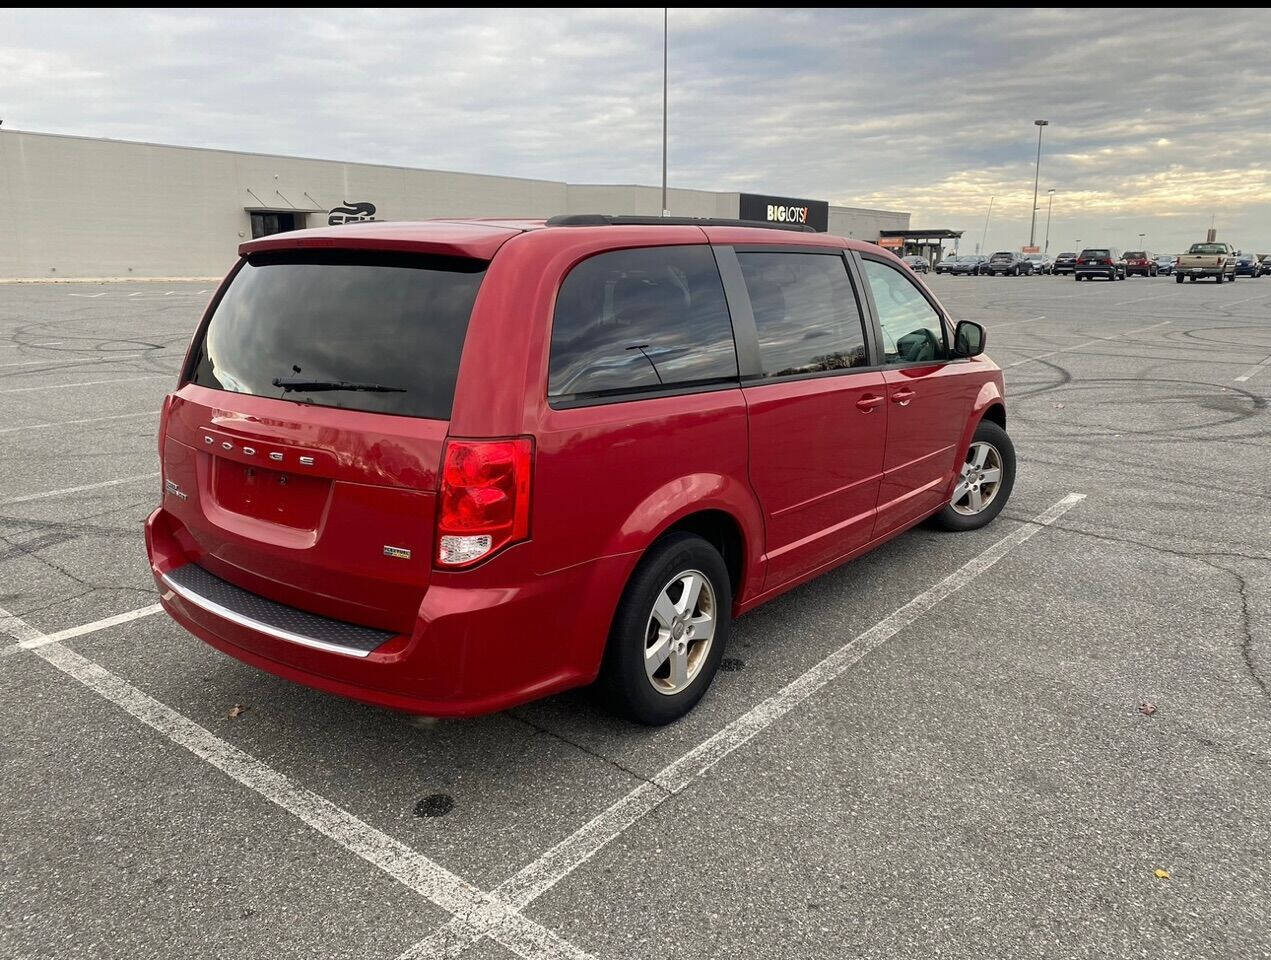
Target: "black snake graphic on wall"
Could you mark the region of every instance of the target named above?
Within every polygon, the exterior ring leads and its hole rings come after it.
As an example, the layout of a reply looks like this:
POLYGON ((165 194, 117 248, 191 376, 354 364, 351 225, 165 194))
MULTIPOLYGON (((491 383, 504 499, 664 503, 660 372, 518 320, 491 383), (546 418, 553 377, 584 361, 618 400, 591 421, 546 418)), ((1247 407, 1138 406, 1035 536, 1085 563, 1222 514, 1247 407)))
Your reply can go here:
POLYGON ((328 225, 335 225, 367 221, 375 220, 376 206, 371 202, 360 202, 352 203, 345 201, 344 205, 332 208, 329 212, 328 225))

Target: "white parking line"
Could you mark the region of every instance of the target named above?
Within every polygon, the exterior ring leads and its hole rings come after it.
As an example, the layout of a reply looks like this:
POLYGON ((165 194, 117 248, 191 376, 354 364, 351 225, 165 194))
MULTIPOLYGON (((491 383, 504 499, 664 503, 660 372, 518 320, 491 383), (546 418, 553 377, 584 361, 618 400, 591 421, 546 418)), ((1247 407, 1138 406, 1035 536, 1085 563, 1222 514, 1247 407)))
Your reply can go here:
POLYGON ((156 416, 162 411, 156 410, 133 413, 113 415, 98 417, 12 427, 0 428, 0 434, 43 429, 48 429, 58 427, 149 416, 156 416))
POLYGON ((82 387, 116 383, 127 383, 147 380, 160 379, 171 380, 174 374, 156 374, 144 376, 93 381, 50 384, 17 388, 9 388, 0 390, 0 394, 10 394, 30 392, 45 390, 71 390, 82 387))
POLYGON ((1028 363, 1047 358, 1062 353, 1074 351, 1098 343, 1116 340, 1129 335, 1148 331, 1172 323, 1169 320, 1111 336, 1095 338, 1078 344, 1030 357, 1005 365, 1004 369, 1008 369, 1028 363))
POLYGON ((123 355, 111 357, 97 357, 79 358, 67 360, 52 360, 48 359, 3 363, 0 367, 28 366, 33 365, 58 366, 96 362, 99 363, 112 362, 140 358, 148 355, 143 353, 128 355, 123 355))
POLYGON ((1268 357, 1247 371, 1242 375, 1235 378, 1235 382, 1246 382, 1255 376, 1271 363, 1271 354, 1268 357))
POLYGON ((1228 307, 1252 301, 1266 299, 1271 296, 1271 294, 1266 295, 1251 297, 1235 301, 1221 303, 1223 307, 1228 307))
POLYGON ((158 471, 145 474, 125 477, 79 486, 58 489, 7 499, 0 502, 0 506, 5 506, 19 504, 49 498, 94 490, 151 479, 160 476, 158 471))
POLYGON ((105 292, 94 294, 91 295, 75 293, 69 293, 68 296, 73 297, 94 299, 105 296, 105 292))
MULTIPOLYGON (((1046 510, 992 545, 941 581, 919 595, 721 730, 632 791, 496 888, 492 895, 521 911, 661 803, 680 792, 728 755, 829 684, 877 647, 891 639, 953 593, 970 583, 1014 549, 1076 506, 1086 495, 1072 492, 1046 510)), ((440 929, 399 956, 398 960, 430 960, 455 957, 483 936, 498 936, 501 920, 487 913, 473 916, 455 916, 440 929)))
POLYGON ((1006 327, 1025 324, 1035 322, 1046 318, 1045 315, 1043 315, 1022 320, 1009 321, 1004 323, 996 323, 989 321, 988 329, 993 330, 998 330, 1006 327))
MULTIPOLYGON (((155 614, 162 611, 162 604, 157 603, 76 627, 66 629, 53 634, 43 635, 27 635, 27 639, 23 639, 7 647, 0 648, 0 659, 24 651, 85 635, 155 614)), ((16 635, 6 627, 4 623, 0 623, 0 630, 4 630, 12 635, 16 635)), ((11 621, 16 619, 9 615, 11 621)))
POLYGON ((1166 298, 1174 294, 1162 294, 1162 295, 1142 297, 1124 301, 1115 302, 1109 306, 1119 306, 1152 300, 1166 298))
POLYGON ((324 835, 452 915, 489 917, 493 920, 487 934, 514 953, 528 960, 591 960, 584 951, 411 848, 326 799, 293 783, 289 778, 137 688, 100 665, 58 642, 45 643, 46 637, 24 621, 0 607, 0 628, 31 652, 172 741, 324 835))

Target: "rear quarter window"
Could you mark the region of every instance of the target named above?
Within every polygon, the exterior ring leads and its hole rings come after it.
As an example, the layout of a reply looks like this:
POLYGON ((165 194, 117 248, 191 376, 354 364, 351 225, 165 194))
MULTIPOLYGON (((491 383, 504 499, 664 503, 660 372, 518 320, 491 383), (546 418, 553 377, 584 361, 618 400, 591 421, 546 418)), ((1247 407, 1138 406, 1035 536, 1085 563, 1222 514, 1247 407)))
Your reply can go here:
POLYGON ((720 275, 710 248, 704 245, 655 247, 614 251, 595 255, 572 268, 559 290, 552 327, 548 387, 548 397, 588 399, 667 388, 736 382, 738 371, 732 328, 720 275))
POLYGON ((467 259, 332 252, 255 255, 244 263, 217 306, 193 353, 188 381, 211 388, 317 405, 438 419, 450 418, 459 361, 476 293, 485 274, 486 263, 467 259))

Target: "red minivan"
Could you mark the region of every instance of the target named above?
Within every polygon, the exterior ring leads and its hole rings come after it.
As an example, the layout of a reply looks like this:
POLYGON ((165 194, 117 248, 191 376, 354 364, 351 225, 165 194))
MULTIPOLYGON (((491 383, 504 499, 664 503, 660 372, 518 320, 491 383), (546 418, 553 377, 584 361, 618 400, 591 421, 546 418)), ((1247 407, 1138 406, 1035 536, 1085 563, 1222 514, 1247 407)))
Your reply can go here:
POLYGON ((494 711, 596 680, 612 708, 642 723, 668 723, 698 702, 719 667, 733 618, 933 516, 945 528, 967 531, 992 521, 1011 493, 1016 460, 1005 426, 1002 373, 985 355, 983 327, 951 319, 925 286, 892 255, 873 245, 815 233, 713 220, 568 215, 544 221, 375 222, 282 234, 246 242, 197 329, 177 389, 164 402, 160 428, 162 504, 147 521, 148 554, 167 612, 194 635, 244 662, 329 692, 418 713, 455 716, 494 711))

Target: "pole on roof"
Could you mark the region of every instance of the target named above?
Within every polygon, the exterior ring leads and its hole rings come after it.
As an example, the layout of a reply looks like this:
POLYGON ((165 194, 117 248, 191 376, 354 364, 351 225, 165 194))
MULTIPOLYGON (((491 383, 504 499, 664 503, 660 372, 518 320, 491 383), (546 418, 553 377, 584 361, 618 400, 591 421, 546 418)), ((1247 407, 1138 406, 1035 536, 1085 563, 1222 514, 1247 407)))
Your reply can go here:
POLYGON ((668 125, 668 8, 664 8, 664 56, 663 111, 662 164, 662 215, 666 217, 670 214, 667 197, 667 149, 668 125))

